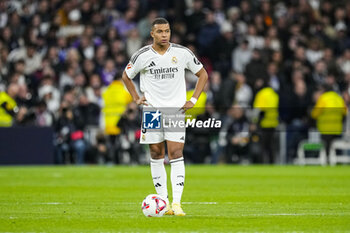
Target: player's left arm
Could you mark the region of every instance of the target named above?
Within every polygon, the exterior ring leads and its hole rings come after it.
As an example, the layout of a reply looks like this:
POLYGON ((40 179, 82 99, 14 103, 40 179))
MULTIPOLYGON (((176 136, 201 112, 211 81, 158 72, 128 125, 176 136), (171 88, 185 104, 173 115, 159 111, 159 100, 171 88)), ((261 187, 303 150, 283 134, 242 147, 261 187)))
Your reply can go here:
POLYGON ((192 108, 195 104, 203 90, 205 86, 208 79, 208 75, 205 69, 203 68, 202 68, 195 74, 198 78, 195 88, 192 98, 188 101, 187 101, 181 109, 185 111, 192 108))

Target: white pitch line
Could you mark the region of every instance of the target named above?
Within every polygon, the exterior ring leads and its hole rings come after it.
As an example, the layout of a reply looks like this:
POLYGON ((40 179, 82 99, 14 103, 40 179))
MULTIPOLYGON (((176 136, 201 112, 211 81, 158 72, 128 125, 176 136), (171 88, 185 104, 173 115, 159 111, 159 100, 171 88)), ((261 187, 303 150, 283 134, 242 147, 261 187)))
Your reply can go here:
MULTIPOLYGON (((196 204, 201 205, 220 205, 218 204, 225 205, 246 205, 248 202, 182 202, 182 204, 191 204, 189 205, 193 204, 198 205, 196 204)), ((251 204, 271 204, 268 202, 249 202, 250 205, 251 204)))
MULTIPOLYGON (((350 216, 350 213, 269 213, 265 214, 240 214, 234 215, 231 217, 256 217, 275 216, 350 216)), ((197 217, 218 217, 223 216, 228 217, 225 215, 188 215, 186 216, 197 217)))
MULTIPOLYGON (((248 203, 246 202, 182 202, 182 204, 187 205, 245 205, 248 203)), ((11 205, 15 204, 18 205, 22 204, 33 205, 70 205, 74 203, 70 202, 47 202, 37 203, 18 202, 14 203, 0 203, 0 207, 2 205, 11 205)), ((118 205, 141 205, 141 202, 126 202, 118 201, 116 202, 111 202, 118 205)), ((262 205, 270 204, 272 203, 266 202, 249 202, 249 204, 262 205)), ((336 204, 341 205, 344 203, 333 203, 336 204)))
POLYGON ((182 202, 182 204, 192 204, 207 205, 216 205, 219 203, 217 202, 182 202))
POLYGON ((52 177, 56 178, 60 178, 64 176, 60 173, 54 173, 53 172, 52 177))
MULTIPOLYGON (((182 204, 189 205, 245 205, 248 203, 246 202, 182 202, 182 204)), ((137 202, 114 202, 114 203, 122 205, 127 205, 140 204, 137 202)), ((249 204, 269 204, 269 202, 249 202, 249 204)))
POLYGON ((18 202, 14 203, 0 203, 0 207, 2 205, 23 205, 21 204, 30 205, 69 205, 73 203, 71 202, 51 202, 39 203, 35 203, 21 202, 18 202))
POLYGON ((69 204, 73 204, 70 202, 65 203, 55 202, 50 202, 46 203, 39 203, 37 204, 50 205, 60 205, 69 204))

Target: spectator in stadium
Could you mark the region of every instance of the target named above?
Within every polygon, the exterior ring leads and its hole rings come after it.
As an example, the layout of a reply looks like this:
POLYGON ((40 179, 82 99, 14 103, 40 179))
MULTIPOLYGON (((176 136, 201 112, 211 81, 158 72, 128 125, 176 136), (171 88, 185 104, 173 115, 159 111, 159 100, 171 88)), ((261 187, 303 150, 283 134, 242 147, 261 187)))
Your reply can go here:
POLYGON ((265 41, 264 37, 263 37, 258 34, 256 26, 252 24, 250 24, 249 26, 248 24, 247 36, 246 38, 248 41, 250 49, 261 49, 264 47, 265 41))
POLYGON ((82 71, 85 76, 85 77, 89 78, 90 77, 96 73, 97 73, 97 70, 95 64, 92 59, 86 59, 83 61, 82 70, 82 71))
POLYGON ((95 45, 91 37, 86 35, 83 35, 80 40, 76 41, 76 45, 75 46, 77 49, 79 53, 79 55, 84 59, 82 60, 88 59, 92 59, 94 56, 94 47, 95 45))
MULTIPOLYGON (((80 36, 83 34, 85 27, 81 22, 81 12, 79 9, 75 9, 68 12, 68 24, 65 23, 66 19, 61 19, 61 26, 58 32, 58 35, 65 37, 71 37, 80 36)), ((68 0, 66 3, 70 4, 68 0)), ((60 16, 63 17, 65 16, 60 16)))
MULTIPOLYGON (((209 160, 212 156, 213 151, 211 145, 213 141, 215 141, 219 132, 214 129, 200 128, 195 127, 187 130, 186 135, 189 137, 186 146, 192 149, 189 151, 186 149, 189 152, 186 157, 190 162, 195 163, 203 163, 209 160)), ((204 122, 206 120, 215 118, 215 110, 210 102, 206 102, 204 108, 202 106, 201 109, 205 111, 196 117, 197 121, 199 120, 204 122)), ((201 96, 206 93, 202 92, 201 96)), ((218 119, 217 115, 215 119, 218 119)), ((196 105, 197 109, 199 106, 196 105)))
POLYGON ((126 110, 129 103, 132 102, 132 98, 130 94, 126 91, 123 84, 121 80, 121 73, 117 72, 114 78, 113 82, 104 90, 102 94, 103 104, 102 110, 103 118, 103 123, 105 132, 108 137, 109 149, 110 156, 116 164, 120 162, 119 154, 120 146, 119 136, 120 138, 121 129, 117 126, 120 119, 122 115, 126 110))
POLYGON ((88 160, 92 163, 96 163, 101 165, 110 163, 111 162, 111 158, 108 157, 108 153, 107 140, 106 135, 101 131, 97 133, 96 136, 95 141, 96 139, 96 144, 92 144, 88 150, 87 153, 88 160))
POLYGON ((198 50, 199 54, 212 58, 216 55, 213 55, 217 52, 213 50, 214 43, 216 43, 216 39, 220 36, 220 27, 215 21, 215 17, 213 12, 211 11, 207 11, 205 16, 205 20, 204 24, 199 31, 197 36, 198 50))
POLYGON ((116 9, 116 2, 113 0, 107 0, 104 2, 104 6, 102 8, 102 14, 107 24, 110 24, 115 20, 121 17, 121 13, 116 9))
POLYGON ((291 78, 290 74, 292 74, 295 69, 302 71, 303 75, 305 75, 305 80, 308 85, 312 85, 312 78, 308 76, 311 75, 312 66, 308 61, 306 58, 305 53, 305 48, 301 46, 297 46, 294 52, 294 54, 293 59, 290 59, 285 62, 285 67, 284 67, 286 75, 287 74, 289 74, 288 79, 289 77, 289 83, 291 83, 291 78))
POLYGON ((236 49, 234 49, 232 56, 232 67, 234 71, 239 73, 243 73, 245 70, 246 65, 250 62, 252 55, 252 51, 249 47, 248 44, 249 44, 248 40, 243 40, 240 44, 236 49))
POLYGON ((55 125, 56 139, 55 137, 56 153, 56 163, 60 164, 67 163, 72 163, 74 160, 76 164, 83 164, 85 161, 85 154, 87 146, 84 137, 83 126, 84 128, 84 123, 81 116, 78 111, 74 111, 70 106, 69 108, 69 103, 64 102, 61 104, 59 116, 55 125))
POLYGON ((59 51, 57 46, 52 46, 47 48, 49 49, 48 50, 46 56, 44 58, 47 62, 50 68, 51 68, 57 72, 61 72, 63 70, 62 63, 60 63, 59 56, 59 51))
POLYGON ((246 82, 246 78, 244 74, 240 73, 235 73, 234 76, 234 80, 236 81, 235 88, 235 92, 234 90, 235 95, 232 103, 239 105, 235 107, 241 107, 246 108, 250 106, 253 98, 253 93, 251 88, 246 82))
POLYGON ((137 28, 135 28, 129 31, 128 37, 126 41, 126 50, 128 57, 131 57, 133 53, 140 49, 142 45, 142 40, 139 35, 139 32, 137 28))
POLYGON ((227 76, 231 68, 231 56, 232 52, 236 46, 236 39, 233 33, 233 28, 231 24, 227 21, 221 25, 220 30, 220 34, 213 45, 213 52, 214 50, 212 57, 214 69, 219 71, 223 76, 227 76))
POLYGON ((185 13, 186 16, 185 19, 187 27, 188 39, 193 41, 195 36, 200 30, 202 26, 202 24, 205 20, 205 12, 204 7, 203 0, 193 0, 192 5, 192 7, 188 9, 185 13))
POLYGON ((350 46, 348 49, 344 50, 344 51, 341 57, 340 56, 338 60, 337 63, 339 66, 341 70, 344 74, 350 73, 350 46))
POLYGON ((309 40, 309 44, 308 49, 306 49, 305 55, 309 63, 313 64, 320 60, 324 55, 323 53, 322 42, 317 38, 311 38, 313 39, 309 40))
POLYGON ((333 50, 330 48, 328 47, 324 49, 324 55, 322 59, 325 63, 327 67, 327 71, 331 73, 341 75, 342 72, 339 67, 335 58, 333 50))
POLYGON ((347 35, 348 28, 344 22, 340 21, 335 26, 336 33, 335 44, 335 54, 339 56, 340 55, 344 52, 343 51, 350 47, 350 39, 347 35))
POLYGON ((240 41, 244 39, 247 28, 247 23, 241 20, 240 17, 240 9, 237 7, 230 7, 227 11, 227 18, 228 22, 232 25, 233 29, 233 32, 238 41, 240 41))
POLYGON ((272 26, 268 28, 267 34, 265 40, 265 45, 267 40, 268 42, 269 40, 268 47, 268 48, 274 51, 278 51, 282 49, 281 39, 279 37, 277 28, 273 26, 272 26))
POLYGON ((101 102, 102 85, 101 80, 98 74, 92 74, 89 78, 89 85, 85 88, 85 92, 89 101, 89 102, 93 103, 97 105, 101 108, 101 102))
POLYGON ((114 40, 110 45, 110 50, 108 51, 108 55, 109 57, 113 57, 116 63, 117 63, 117 58, 120 54, 124 54, 125 48, 125 43, 123 41, 119 40, 114 40))
POLYGON ((245 115, 245 109, 238 104, 234 104, 229 110, 228 114, 232 118, 232 122, 229 126, 227 132, 227 138, 228 146, 227 144, 226 163, 237 163, 242 162, 243 159, 248 159, 249 139, 249 133, 250 125, 245 115))
POLYGON ((217 71, 213 71, 210 76, 209 80, 210 84, 209 85, 209 89, 207 92, 207 100, 212 103, 213 103, 214 107, 218 113, 219 110, 220 112, 221 110, 223 101, 222 98, 221 94, 222 82, 222 78, 221 73, 217 71))
POLYGON ((46 102, 44 101, 40 101, 37 105, 35 111, 35 125, 41 127, 50 127, 54 125, 54 116, 47 108, 46 102))
POLYGON ((23 85, 27 83, 29 78, 27 77, 29 76, 25 75, 25 69, 26 67, 25 62, 22 58, 14 63, 14 68, 13 73, 15 73, 15 76, 14 74, 12 81, 17 83, 18 84, 23 85), (17 78, 14 78, 15 77, 17 78))
POLYGON ((334 139, 341 136, 343 131, 343 123, 344 117, 347 113, 347 108, 343 99, 339 94, 334 91, 331 86, 325 84, 319 92, 315 93, 316 103, 311 113, 311 117, 316 120, 317 128, 321 134, 321 137, 325 144, 327 153, 328 155, 331 143, 334 139))
POLYGON ((118 33, 124 41, 126 39, 128 34, 130 31, 131 30, 136 28, 136 24, 134 21, 136 16, 136 12, 135 9, 129 9, 125 12, 124 17, 122 17, 113 22, 113 26, 117 29, 118 33))
POLYGON ((24 24, 22 23, 21 22, 21 18, 17 11, 13 11, 13 12, 9 14, 8 25, 12 32, 12 36, 13 34, 14 38, 19 39, 24 35, 25 29, 26 28, 24 24))
POLYGON ((271 164, 275 163, 275 158, 276 144, 274 139, 276 127, 278 126, 279 122, 278 105, 279 107, 279 96, 271 87, 265 86, 258 91, 255 97, 253 105, 254 109, 256 109, 258 113, 258 119, 257 119, 260 132, 261 136, 260 139, 262 151, 262 156, 264 161, 266 161, 271 164))
POLYGON ((61 92, 63 92, 66 87, 68 86, 72 86, 74 83, 74 76, 76 73, 75 68, 72 66, 70 65, 69 64, 63 72, 62 71, 59 77, 59 81, 58 85, 61 92))
POLYGON ((115 76, 117 71, 115 67, 115 63, 112 59, 108 59, 106 62, 104 67, 100 75, 101 75, 102 80, 105 86, 108 86, 113 80, 115 76))
POLYGON ((19 86, 15 83, 11 83, 8 87, 6 92, 4 91, 0 92, 0 127, 9 127, 13 125, 15 118, 16 114, 18 110, 17 104, 15 100, 18 94, 19 90, 19 86))
POLYGON ((280 119, 287 124, 287 162, 291 163, 296 156, 297 150, 298 145, 301 140, 307 137, 309 123, 308 114, 308 109, 311 104, 312 94, 312 88, 307 86, 302 71, 295 70, 292 75, 292 85, 286 85, 280 93, 279 111, 280 115, 280 119))
POLYGON ((235 77, 235 73, 232 71, 231 71, 228 77, 224 80, 223 80, 221 85, 219 99, 220 97, 221 103, 221 104, 219 108, 221 113, 223 113, 225 114, 230 107, 231 107, 235 97, 235 88, 236 84, 235 77))
POLYGON ((76 105, 76 111, 78 111, 82 119, 82 123, 84 126, 84 128, 88 126, 99 126, 100 108, 97 104, 90 102, 87 96, 83 93, 79 96, 79 102, 77 107, 76 105))
POLYGON ((325 79, 325 84, 326 84, 331 87, 331 89, 335 92, 339 94, 341 94, 341 90, 338 83, 335 75, 331 73, 327 74, 327 75, 325 79))
POLYGON ((24 73, 27 75, 31 75, 41 67, 42 57, 39 53, 36 52, 37 45, 32 43, 28 43, 25 47, 15 49, 9 54, 8 59, 11 62, 16 62, 19 60, 24 60, 25 64, 25 68, 24 73))
POLYGON ((18 40, 15 38, 14 37, 11 30, 7 25, 6 27, 2 28, 0 36, 1 40, 4 44, 4 46, 6 46, 9 51, 11 51, 19 47, 20 46, 18 40))
POLYGON ((51 75, 45 75, 41 81, 41 84, 38 90, 38 93, 39 99, 45 101, 47 109, 53 113, 54 113, 59 109, 60 103, 60 93, 59 91, 54 85, 53 77, 49 76, 51 75))
POLYGON ((267 80, 268 85, 272 87, 275 91, 279 93, 281 86, 285 85, 283 76, 278 67, 276 63, 272 62, 270 62, 267 66, 268 79, 267 80))
POLYGON ((81 20, 83 24, 87 24, 91 21, 92 17, 92 13, 93 11, 92 7, 93 7, 91 2, 88 1, 84 1, 81 6, 81 20))
POLYGON ((322 60, 318 60, 314 65, 314 69, 311 75, 312 75, 312 83, 314 87, 319 86, 325 83, 325 80, 328 72, 326 63, 322 60))
POLYGON ((151 29, 152 22, 154 21, 158 14, 156 10, 151 9, 148 13, 146 17, 142 18, 138 23, 137 27, 141 37, 143 41, 150 37, 149 33, 151 29))
POLYGON ((225 5, 223 0, 212 0, 211 3, 211 8, 213 11, 215 20, 218 25, 224 24, 226 16, 225 18, 224 4, 225 5))
POLYGON ((117 126, 121 129, 122 133, 122 135, 125 139, 128 145, 124 149, 123 147, 123 151, 126 150, 129 154, 131 161, 132 164, 139 164, 140 160, 140 158, 144 153, 143 146, 136 142, 140 140, 140 130, 141 120, 140 113, 136 104, 137 103, 132 102, 128 104, 128 107, 119 121, 117 126))
POLYGON ((240 15, 240 19, 245 22, 250 23, 253 21, 254 13, 252 7, 250 3, 250 1, 246 0, 242 0, 240 4, 241 13, 240 15))
POLYGON ((73 84, 76 94, 79 96, 84 94, 83 91, 84 93, 84 88, 86 84, 86 78, 83 73, 80 72, 74 76, 74 84, 73 84))
POLYGON ((268 79, 268 75, 266 65, 263 61, 261 57, 261 53, 258 49, 254 49, 252 55, 250 62, 247 65, 244 73, 246 77, 247 82, 252 88, 254 93, 255 93, 260 89, 266 84, 267 84, 268 79))

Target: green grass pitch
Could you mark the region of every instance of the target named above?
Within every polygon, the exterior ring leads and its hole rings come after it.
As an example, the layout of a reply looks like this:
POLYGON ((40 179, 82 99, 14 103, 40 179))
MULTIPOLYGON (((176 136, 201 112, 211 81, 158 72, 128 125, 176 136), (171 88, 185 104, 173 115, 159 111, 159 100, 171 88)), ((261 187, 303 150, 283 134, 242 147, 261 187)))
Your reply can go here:
MULTIPOLYGON (((0 232, 350 232, 350 166, 326 167, 266 166, 195 166, 186 166, 186 179, 183 197, 183 207, 187 217, 165 216, 161 218, 145 218, 141 211, 141 202, 145 196, 155 192, 148 166, 129 167, 125 166, 104 167, 94 166, 70 167, 0 167, 0 232)), ((170 168, 167 164, 168 177, 170 168)))

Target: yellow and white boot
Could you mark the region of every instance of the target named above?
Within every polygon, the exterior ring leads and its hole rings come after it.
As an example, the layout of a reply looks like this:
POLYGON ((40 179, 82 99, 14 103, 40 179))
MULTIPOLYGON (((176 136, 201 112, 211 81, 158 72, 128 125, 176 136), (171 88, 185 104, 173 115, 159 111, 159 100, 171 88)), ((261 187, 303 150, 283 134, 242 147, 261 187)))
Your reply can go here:
POLYGON ((180 203, 173 203, 172 205, 172 209, 175 216, 185 216, 186 214, 183 210, 180 203))

